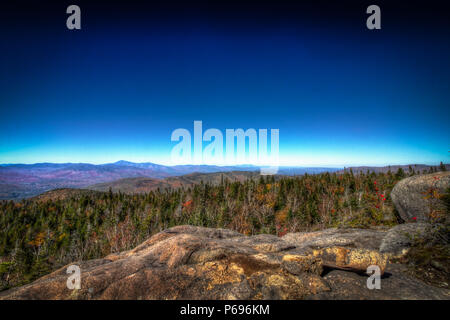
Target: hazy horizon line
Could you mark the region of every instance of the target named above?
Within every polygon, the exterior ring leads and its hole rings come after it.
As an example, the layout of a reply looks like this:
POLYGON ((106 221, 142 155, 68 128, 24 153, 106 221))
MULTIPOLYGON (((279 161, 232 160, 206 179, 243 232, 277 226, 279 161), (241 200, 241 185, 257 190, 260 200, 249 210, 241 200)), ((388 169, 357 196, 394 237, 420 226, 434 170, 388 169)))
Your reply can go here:
MULTIPOLYGON (((151 164, 169 167, 182 166, 203 166, 226 167, 243 167, 247 166, 254 167, 268 167, 271 165, 256 165, 248 163, 238 164, 207 164, 209 163, 197 164, 192 163, 184 164, 169 164, 153 162, 149 161, 139 162, 135 162, 121 159, 113 162, 51 162, 47 161, 37 162, 4 163, 0 163, 0 166, 28 165, 45 164, 78 164, 101 165, 116 164, 120 162, 126 162, 134 164, 151 164)), ((339 169, 351 167, 378 167, 401 166, 415 165, 434 166, 439 166, 441 162, 445 165, 449 165, 449 163, 445 163, 441 161, 433 164, 429 163, 416 163, 412 162, 404 164, 395 163, 385 164, 376 164, 372 165, 368 164, 334 165, 322 165, 318 164, 304 165, 288 165, 290 164, 276 165, 281 168, 284 167, 311 168, 334 168, 339 169)))

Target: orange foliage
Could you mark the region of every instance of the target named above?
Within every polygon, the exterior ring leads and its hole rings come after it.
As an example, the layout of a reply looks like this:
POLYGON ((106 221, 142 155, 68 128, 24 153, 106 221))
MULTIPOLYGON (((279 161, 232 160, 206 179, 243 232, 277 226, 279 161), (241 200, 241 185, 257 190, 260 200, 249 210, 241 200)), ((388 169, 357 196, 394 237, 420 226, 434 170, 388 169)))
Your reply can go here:
POLYGON ((277 224, 284 224, 286 222, 288 215, 289 209, 290 208, 286 207, 285 208, 277 212, 275 216, 277 224))
POLYGON ((27 243, 29 244, 36 247, 40 247, 44 242, 45 238, 45 233, 43 232, 39 232, 41 233, 38 233, 35 239, 27 243))

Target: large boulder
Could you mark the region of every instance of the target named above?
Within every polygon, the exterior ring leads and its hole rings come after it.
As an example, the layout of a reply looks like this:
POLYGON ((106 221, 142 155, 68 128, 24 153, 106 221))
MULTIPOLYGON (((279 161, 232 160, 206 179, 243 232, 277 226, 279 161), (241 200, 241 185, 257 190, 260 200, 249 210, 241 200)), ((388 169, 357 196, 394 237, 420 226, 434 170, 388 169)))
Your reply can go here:
POLYGON ((391 193, 391 198, 402 219, 407 222, 417 221, 424 222, 430 221, 430 214, 434 213, 440 215, 448 214, 447 209, 442 200, 438 198, 447 192, 450 187, 450 171, 436 173, 409 177, 402 180, 395 185, 391 193))
POLYGON ((67 285, 68 275, 66 266, 27 285, 0 293, 0 299, 313 299, 317 297, 336 299, 358 297, 373 299, 413 297, 420 299, 435 298, 449 299, 448 290, 431 287, 411 277, 390 270, 386 255, 377 250, 387 230, 332 229, 317 232, 289 234, 281 238, 270 235, 246 236, 230 230, 185 226, 178 226, 156 234, 134 249, 100 259, 73 263, 81 268, 81 289, 69 289, 67 285), (378 265, 382 271, 386 270, 389 274, 383 278, 382 285, 392 290, 382 293, 367 289, 366 283, 367 277, 364 273, 368 265, 378 265), (408 287, 402 286, 403 281, 410 283, 408 287))

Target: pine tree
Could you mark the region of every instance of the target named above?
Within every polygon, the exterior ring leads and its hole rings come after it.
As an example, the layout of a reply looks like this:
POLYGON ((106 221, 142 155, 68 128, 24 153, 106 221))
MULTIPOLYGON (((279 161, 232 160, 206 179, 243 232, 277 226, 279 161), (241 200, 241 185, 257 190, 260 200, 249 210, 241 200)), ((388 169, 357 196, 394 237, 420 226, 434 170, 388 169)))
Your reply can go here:
POLYGON ((397 169, 396 178, 398 179, 402 179, 406 176, 404 171, 400 166, 398 170, 397 169))

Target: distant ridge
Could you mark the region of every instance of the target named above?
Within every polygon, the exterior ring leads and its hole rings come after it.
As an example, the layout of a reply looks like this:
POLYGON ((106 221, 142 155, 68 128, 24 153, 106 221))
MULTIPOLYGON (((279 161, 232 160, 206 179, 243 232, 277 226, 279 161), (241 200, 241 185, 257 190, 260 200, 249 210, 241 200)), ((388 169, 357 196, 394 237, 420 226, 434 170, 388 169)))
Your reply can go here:
MULTIPOLYGON (((428 173, 431 168, 439 168, 439 166, 433 166, 421 164, 410 164, 406 165, 399 165, 379 166, 381 167, 373 166, 368 166, 348 167, 338 171, 340 173, 347 172, 351 170, 355 173, 366 173, 367 171, 371 172, 380 173, 387 173, 389 170, 394 173, 398 171, 400 168, 406 172, 413 171, 417 173, 428 173)), ((445 164, 446 170, 450 170, 450 164, 445 164)))
POLYGON ((232 181, 244 181, 248 179, 254 179, 260 177, 259 172, 239 171, 232 171, 228 172, 206 173, 193 173, 181 176, 171 177, 163 179, 155 179, 142 177, 134 178, 126 178, 110 182, 102 183, 90 186, 85 189, 106 192, 110 190, 113 192, 134 193, 146 193, 158 189, 163 190, 167 188, 174 188, 191 187, 202 182, 204 183, 219 184, 223 178, 232 181))

